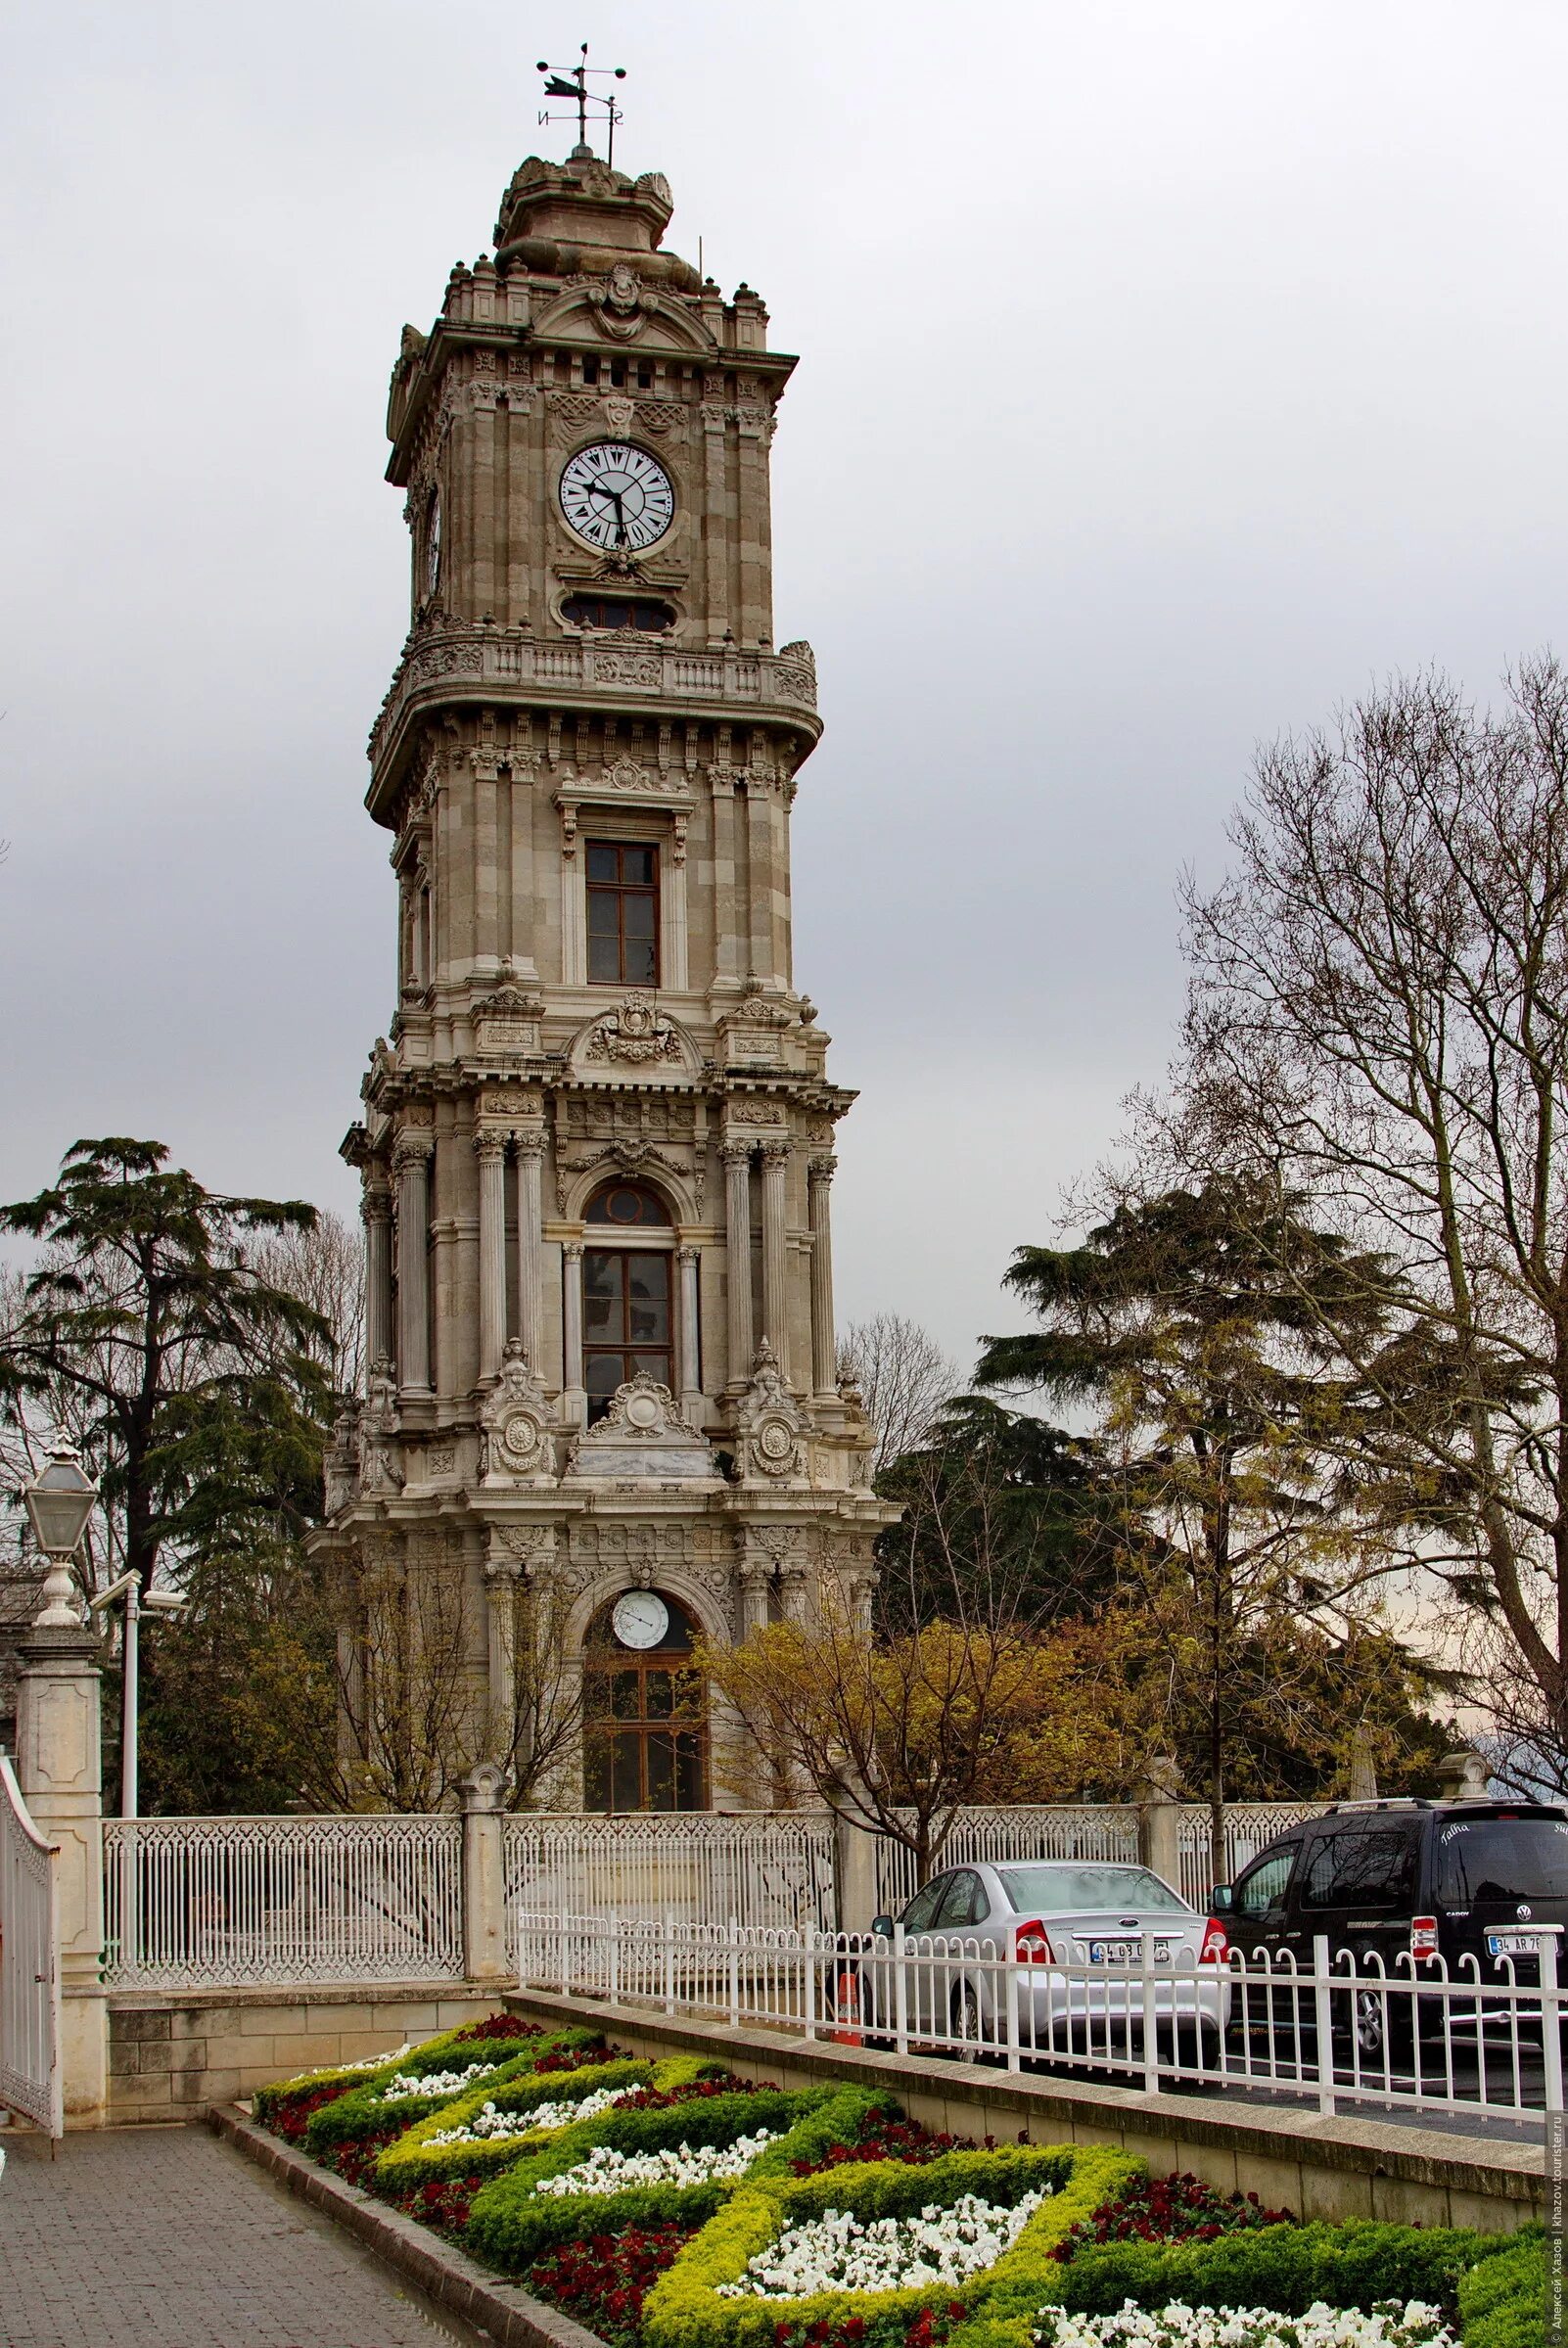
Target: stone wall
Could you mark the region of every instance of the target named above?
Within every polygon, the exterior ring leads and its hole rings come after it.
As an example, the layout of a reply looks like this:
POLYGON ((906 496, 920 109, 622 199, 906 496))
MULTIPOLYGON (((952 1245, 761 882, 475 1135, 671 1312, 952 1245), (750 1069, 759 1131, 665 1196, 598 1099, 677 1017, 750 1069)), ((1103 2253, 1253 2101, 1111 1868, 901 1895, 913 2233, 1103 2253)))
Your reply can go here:
POLYGON ((121 1994, 109 2000, 109 2122, 113 2125, 200 2118, 213 2102, 233 2101, 261 2086, 303 2069, 358 2060, 423 2040, 497 2009, 497 1998, 476 1987, 421 1984, 360 1991, 342 1989, 121 1994))

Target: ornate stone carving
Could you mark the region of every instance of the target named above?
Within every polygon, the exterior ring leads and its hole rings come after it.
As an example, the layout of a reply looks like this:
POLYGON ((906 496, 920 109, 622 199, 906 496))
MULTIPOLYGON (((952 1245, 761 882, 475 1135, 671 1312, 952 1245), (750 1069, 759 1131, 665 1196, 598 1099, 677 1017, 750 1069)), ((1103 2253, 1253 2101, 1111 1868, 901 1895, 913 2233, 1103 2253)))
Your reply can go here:
POLYGON ((492 1561, 505 1563, 531 1578, 547 1576, 555 1566, 557 1557, 557 1534, 554 1526, 501 1524, 491 1527, 490 1538, 492 1561))
POLYGON ((749 1386, 736 1403, 737 1463, 743 1484, 760 1478, 774 1483, 796 1479, 802 1472, 804 1421, 778 1366, 773 1351, 765 1336, 756 1352, 749 1386))
POLYGON ((473 1006, 476 1050, 484 1057, 535 1057, 541 1049, 540 1023, 546 1008, 543 996, 507 985, 477 1000, 473 1006))
POLYGON ((647 294, 637 273, 628 263, 617 262, 602 281, 588 283, 588 296, 597 314, 595 322, 605 334, 619 341, 631 341, 642 332, 650 312, 657 307, 657 298, 647 294))
POLYGON ((506 1343, 497 1380, 480 1414, 483 1442, 482 1476, 486 1489, 525 1482, 555 1481, 549 1406, 519 1340, 506 1343))
POLYGON ((662 683, 662 667, 659 657, 604 652, 592 655, 591 668, 594 681, 603 684, 616 684, 653 691, 659 690, 662 683))
POLYGON ((346 1394, 340 1397, 340 1406, 333 1424, 332 1436, 324 1454, 324 1501, 326 1514, 330 1519, 351 1503, 358 1492, 359 1452, 358 1434, 360 1405, 356 1398, 346 1394))
POLYGON ((643 1371, 618 1389, 605 1415, 571 1445, 565 1480, 605 1479, 638 1481, 718 1481, 717 1465, 710 1446, 683 1421, 671 1391, 643 1371))
POLYGON ((664 1061, 679 1063, 683 1057, 675 1029, 645 992, 633 991, 626 996, 619 1008, 594 1024, 582 1054, 582 1058, 639 1065, 664 1061))
POLYGON ((364 1496, 379 1496, 400 1490, 403 1479, 396 1455, 399 1420, 395 1369, 391 1358, 383 1356, 373 1364, 367 1383, 367 1401, 359 1418, 359 1489, 364 1496))

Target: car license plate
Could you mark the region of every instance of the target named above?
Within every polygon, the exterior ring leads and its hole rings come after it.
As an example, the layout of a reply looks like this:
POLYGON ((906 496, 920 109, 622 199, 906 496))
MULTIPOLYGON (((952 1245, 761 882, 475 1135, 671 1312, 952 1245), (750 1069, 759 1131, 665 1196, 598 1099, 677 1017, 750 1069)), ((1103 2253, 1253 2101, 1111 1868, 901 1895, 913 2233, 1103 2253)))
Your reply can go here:
POLYGON ((1537 1935, 1527 1932, 1494 1932, 1487 1935, 1488 1952, 1494 1957, 1526 1955, 1540 1956, 1540 1941, 1537 1935))
MULTIPOLYGON (((1109 1941, 1094 1940, 1088 1944, 1088 1961, 1093 1964, 1136 1965, 1140 1962, 1141 1947, 1137 1941, 1113 1940, 1109 1941)), ((1153 1956, 1155 1964, 1169 1964, 1172 1957, 1172 1944, 1168 1942, 1155 1942, 1153 1956)))

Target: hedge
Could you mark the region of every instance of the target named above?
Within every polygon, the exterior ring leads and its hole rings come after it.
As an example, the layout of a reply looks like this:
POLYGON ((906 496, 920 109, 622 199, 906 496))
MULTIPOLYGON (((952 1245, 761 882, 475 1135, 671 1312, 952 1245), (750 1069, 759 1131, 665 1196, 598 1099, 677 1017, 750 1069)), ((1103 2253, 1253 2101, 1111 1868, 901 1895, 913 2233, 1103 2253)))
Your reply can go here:
POLYGON ((583 2234, 709 2216, 737 2188, 737 2182, 715 2180, 693 2186, 665 2185, 636 2187, 612 2195, 539 2194, 536 2185, 570 2169, 600 2145, 628 2154, 679 2147, 726 2146, 763 2128, 789 2133, 797 2121, 832 2097, 832 2088, 788 2093, 771 2088, 712 2097, 654 2111, 626 2112, 612 2109, 555 2133, 544 2150, 517 2162, 481 2189, 473 2203, 464 2243, 476 2256, 503 2272, 520 2273, 559 2242, 583 2234))
POLYGON ((531 2106, 559 2101, 578 2101, 603 2089, 646 2086, 668 2094, 723 2071, 723 2064, 694 2054, 659 2062, 629 2058, 590 2066, 566 2075, 518 2077, 497 2089, 492 2081, 483 2082, 455 2101, 421 2120, 383 2151, 376 2166, 376 2190, 395 2195, 444 2178, 487 2177, 550 2146, 540 2142, 530 2145, 522 2131, 512 2137, 441 2145, 429 2140, 450 2128, 467 2124, 492 2102, 501 2112, 527 2112, 531 2106))
MULTIPOLYGON (((460 2035, 446 2034, 371 2076, 370 2080, 314 2112, 306 2127, 304 2144, 315 2158, 337 2145, 353 2140, 391 2120, 400 2120, 405 2128, 474 2091, 443 2089, 429 2095, 411 2095, 389 2104, 382 2099, 383 2090, 395 2073, 424 2075, 461 2066, 452 2060, 465 2050, 460 2035)), ((587 2028, 574 2027, 520 2042, 521 2051, 501 2061, 483 2084, 488 2093, 511 2078, 530 2074, 545 2053, 589 2048, 602 2043, 602 2033, 587 2028)))
MULTIPOLYGON (((346 2093, 367 2088, 409 2068, 441 2068, 453 2050, 468 2040, 479 2026, 471 2021, 392 2055, 375 2065, 352 2064, 304 2072, 255 2090, 251 2097, 253 2114, 261 2125, 270 2125, 280 2105, 300 2095, 316 2093, 337 2084, 346 2093)), ((513 2041, 493 2041, 488 2043, 515 2046, 518 2050, 540 2048, 544 2042, 543 2033, 531 2026, 513 2041)))
POLYGON ((1490 2252, 1458 2281, 1457 2304, 1464 2348, 1544 2348, 1547 2277, 1545 2241, 1534 2226, 1523 2236, 1489 2237, 1490 2252))
POLYGON ((970 2192, 993 2204, 1012 2206, 1031 2190, 1048 2187, 1048 2198, 1029 2220, 1015 2244, 994 2266, 960 2288, 926 2286, 878 2293, 828 2291, 787 2302, 788 2325, 804 2335, 815 2324, 912 2322, 922 2309, 943 2307, 956 2298, 995 2319, 1031 2315, 1049 2297, 1049 2278, 1064 2272, 1048 2254, 1066 2233, 1141 2170, 1143 2163, 1111 2147, 1022 2147, 952 2152, 924 2165, 885 2161, 838 2167, 809 2178, 763 2176, 755 2168, 735 2188, 728 2201, 652 2288, 642 2311, 646 2348, 771 2348, 786 2303, 720 2296, 716 2285, 740 2279, 750 2262, 790 2225, 820 2217, 827 2209, 851 2210, 863 2219, 907 2216, 929 2205, 949 2206, 970 2192))
POLYGON ((1109 2243, 1082 2249, 1060 2272, 1054 2301, 1077 2313, 1116 2313, 1128 2300, 1151 2310, 1177 2301, 1207 2307, 1267 2307, 1285 2314, 1302 2314, 1318 2301, 1335 2308, 1370 2308, 1382 2300, 1414 2298, 1452 2310, 1461 2279, 1478 2260, 1487 2260, 1513 2237, 1451 2229, 1423 2229, 1356 2220, 1333 2224, 1279 2225, 1222 2236, 1210 2243, 1109 2243))

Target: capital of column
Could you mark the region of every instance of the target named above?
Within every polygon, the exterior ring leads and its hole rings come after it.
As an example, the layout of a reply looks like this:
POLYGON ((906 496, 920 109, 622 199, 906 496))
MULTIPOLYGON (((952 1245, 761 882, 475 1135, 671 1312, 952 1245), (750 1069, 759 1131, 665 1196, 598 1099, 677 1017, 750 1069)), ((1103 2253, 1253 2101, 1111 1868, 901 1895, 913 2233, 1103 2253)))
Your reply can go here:
POLYGON ((770 1137, 760 1144, 761 1155, 765 1165, 786 1163, 791 1155, 791 1143, 782 1137, 770 1137))
POLYGON ((808 1179, 812 1185, 828 1186, 832 1180, 838 1167, 837 1157, 830 1153, 810 1156, 807 1166, 808 1179))
POLYGON ((510 1131, 518 1158, 542 1158, 545 1147, 545 1136, 538 1130, 514 1128, 510 1131))
POLYGON ((755 1145, 751 1142, 727 1141, 721 1145, 719 1154, 722 1162, 726 1168, 749 1167, 755 1145))
POLYGON ((566 1242, 563 1247, 563 1260, 568 1264, 576 1265, 581 1262, 584 1252, 583 1244, 579 1242, 566 1242))
POLYGON ((392 1153, 394 1167, 400 1172, 409 1167, 425 1165, 435 1153, 435 1133, 427 1128, 411 1128, 400 1132, 394 1141, 392 1153))
POLYGON ((480 1126, 475 1131, 473 1137, 473 1147, 477 1158, 483 1163, 504 1161, 507 1137, 504 1130, 480 1126))
POLYGON ((360 1213, 365 1223, 389 1220, 392 1210, 392 1194, 390 1180, 384 1173, 372 1177, 368 1177, 363 1181, 360 1213))
POLYGON ((683 1266, 693 1266, 699 1264, 702 1251, 694 1244, 681 1244, 675 1251, 678 1263, 683 1266))

